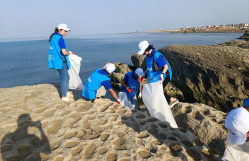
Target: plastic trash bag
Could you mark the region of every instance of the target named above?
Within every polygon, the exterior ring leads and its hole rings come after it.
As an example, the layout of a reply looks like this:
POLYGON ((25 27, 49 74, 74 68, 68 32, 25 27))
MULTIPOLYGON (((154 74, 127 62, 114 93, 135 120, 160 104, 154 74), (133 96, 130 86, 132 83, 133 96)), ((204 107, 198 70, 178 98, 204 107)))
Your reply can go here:
POLYGON ((143 101, 147 108, 151 116, 156 118, 163 122, 168 122, 172 128, 178 128, 178 127, 173 116, 168 104, 164 95, 163 90, 162 83, 161 85, 159 81, 158 82, 150 83, 143 85, 142 96, 143 101))
POLYGON ((227 147, 222 158, 223 161, 249 161, 249 142, 245 142, 244 144, 240 145, 232 144, 230 140, 230 135, 231 135, 229 131, 227 138, 227 147))
POLYGON ((132 106, 130 102, 127 97, 127 96, 125 92, 119 92, 119 93, 118 97, 121 102, 121 106, 122 105, 129 107, 131 110, 132 108, 132 106))
POLYGON ((68 56, 69 58, 71 68, 68 70, 69 76, 69 89, 74 89, 81 90, 83 89, 83 85, 81 80, 79 76, 80 69, 81 63, 82 58, 76 55, 71 54, 68 56))

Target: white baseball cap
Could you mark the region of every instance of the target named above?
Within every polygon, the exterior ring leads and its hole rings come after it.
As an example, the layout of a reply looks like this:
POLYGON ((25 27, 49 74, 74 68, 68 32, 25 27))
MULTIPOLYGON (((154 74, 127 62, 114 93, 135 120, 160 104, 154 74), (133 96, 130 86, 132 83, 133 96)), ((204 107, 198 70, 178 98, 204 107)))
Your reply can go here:
POLYGON ((115 71, 116 68, 114 64, 110 63, 109 63, 105 65, 105 70, 110 74, 115 71))
POLYGON ((141 41, 138 45, 138 47, 139 49, 137 54, 142 55, 146 49, 147 49, 149 45, 148 41, 144 40, 145 41, 141 41))
POLYGON ((230 112, 226 118, 225 122, 225 126, 231 134, 231 142, 234 144, 240 145, 245 143, 244 142, 246 141, 246 137, 247 133, 249 130, 249 113, 244 107, 241 107, 234 109, 230 112))
POLYGON ((68 28, 66 24, 60 24, 56 27, 59 29, 62 29, 66 31, 70 31, 72 30, 68 28))
POLYGON ((144 76, 143 69, 139 68, 138 68, 134 71, 136 72, 134 73, 138 75, 138 77, 144 76))

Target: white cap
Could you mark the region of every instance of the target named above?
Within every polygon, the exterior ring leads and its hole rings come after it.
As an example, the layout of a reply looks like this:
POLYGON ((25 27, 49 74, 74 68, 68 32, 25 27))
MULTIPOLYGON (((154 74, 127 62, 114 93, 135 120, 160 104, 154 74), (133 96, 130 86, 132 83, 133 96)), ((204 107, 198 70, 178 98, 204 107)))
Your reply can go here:
POLYGON ((141 41, 138 45, 138 47, 139 49, 137 54, 142 55, 144 53, 145 49, 147 49, 149 45, 148 41, 144 40, 145 41, 141 41))
POLYGON ((116 68, 114 64, 110 63, 109 63, 105 65, 105 70, 110 74, 114 71, 115 71, 116 68))
POLYGON ((62 29, 66 31, 70 31, 72 30, 68 28, 66 24, 60 24, 56 27, 59 29, 62 29))
POLYGON ((234 109, 230 112, 226 118, 225 125, 225 126, 231 134, 231 143, 239 145, 244 144, 245 140, 246 142, 246 137, 247 133, 249 130, 249 113, 244 107, 240 107, 235 109, 234 109))
POLYGON ((138 68, 134 71, 136 72, 134 73, 138 75, 138 77, 144 76, 143 69, 139 68, 138 68))

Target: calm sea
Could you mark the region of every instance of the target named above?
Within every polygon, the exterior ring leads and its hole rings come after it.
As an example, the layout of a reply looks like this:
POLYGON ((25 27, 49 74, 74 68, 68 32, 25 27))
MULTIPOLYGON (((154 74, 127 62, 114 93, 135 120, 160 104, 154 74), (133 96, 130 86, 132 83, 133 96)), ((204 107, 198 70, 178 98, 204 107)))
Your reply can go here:
MULTIPOLYGON (((132 65, 131 60, 131 55, 137 52, 138 47, 137 46, 140 41, 147 40, 157 49, 164 47, 171 44, 186 44, 209 45, 216 45, 226 41, 235 40, 243 34, 239 33, 190 33, 186 34, 182 33, 177 33, 173 34, 169 33, 138 33, 134 34, 116 34, 96 35, 92 35, 72 37, 71 38, 67 37, 65 39, 69 50, 73 51, 76 54, 83 58, 81 66, 80 76, 83 82, 84 83, 88 77, 96 68, 104 66, 108 62, 120 62, 130 64, 132 65)), ((15 87, 13 86, 31 85, 45 83, 59 83, 59 75, 57 71, 52 69, 48 69, 47 64, 48 53, 49 47, 49 43, 47 39, 45 40, 13 41, 0 40, 0 88, 15 87)))

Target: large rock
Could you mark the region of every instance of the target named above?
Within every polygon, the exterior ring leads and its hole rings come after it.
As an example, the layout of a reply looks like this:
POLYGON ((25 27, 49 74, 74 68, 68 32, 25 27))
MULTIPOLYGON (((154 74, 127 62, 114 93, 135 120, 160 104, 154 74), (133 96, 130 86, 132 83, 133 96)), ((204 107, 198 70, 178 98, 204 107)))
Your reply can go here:
POLYGON ((226 42, 225 42, 218 45, 225 46, 231 46, 245 48, 249 49, 249 41, 239 41, 234 40, 226 42))
POLYGON ((176 105, 171 108, 173 114, 178 126, 185 130, 189 130, 199 138, 200 138, 200 141, 206 144, 210 147, 217 153, 221 155, 224 153, 225 149, 225 142, 227 135, 227 131, 224 126, 225 118, 226 114, 223 112, 217 110, 209 106, 202 104, 194 103, 196 104, 182 103, 177 103, 176 105))
POLYGON ((249 49, 239 48, 241 47, 224 46, 216 45, 218 46, 184 45, 171 45, 159 50, 169 61, 171 63, 173 71, 173 84, 182 90, 185 100, 189 102, 200 102, 222 110, 227 111, 242 104, 243 99, 247 98, 249 94, 249 49))
POLYGON ((246 31, 244 35, 243 35, 238 39, 244 39, 249 40, 249 31, 246 31))
POLYGON ((121 85, 121 83, 126 73, 130 72, 130 71, 134 70, 134 67, 132 66, 126 65, 128 64, 119 63, 115 63, 116 68, 115 73, 114 71, 111 77, 111 82, 113 87, 117 89, 120 89, 121 85))
POLYGON ((146 64, 145 60, 146 56, 142 55, 134 54, 131 56, 131 60, 135 68, 142 68, 144 71, 146 68, 146 64))

